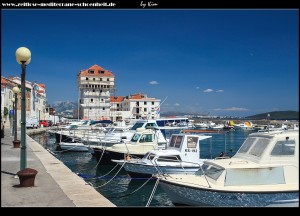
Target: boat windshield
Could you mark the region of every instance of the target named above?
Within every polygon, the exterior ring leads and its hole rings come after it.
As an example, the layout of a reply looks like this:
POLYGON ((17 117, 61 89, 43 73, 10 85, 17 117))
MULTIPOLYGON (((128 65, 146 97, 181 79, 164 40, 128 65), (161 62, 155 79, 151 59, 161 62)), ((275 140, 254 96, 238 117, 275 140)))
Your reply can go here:
POLYGON ((224 168, 219 167, 209 164, 203 164, 202 167, 202 169, 206 176, 207 176, 215 180, 217 180, 224 170, 224 168))
POLYGON ((137 142, 139 138, 141 135, 139 134, 134 134, 131 140, 131 142, 137 142))
POLYGON ((145 124, 143 123, 138 122, 136 123, 132 126, 131 130, 136 130, 138 128, 143 128, 141 127, 145 124))
POLYGON ((263 137, 248 137, 240 148, 238 152, 238 153, 242 153, 251 155, 257 157, 261 157, 264 152, 266 148, 269 144, 271 140, 271 139, 263 137))

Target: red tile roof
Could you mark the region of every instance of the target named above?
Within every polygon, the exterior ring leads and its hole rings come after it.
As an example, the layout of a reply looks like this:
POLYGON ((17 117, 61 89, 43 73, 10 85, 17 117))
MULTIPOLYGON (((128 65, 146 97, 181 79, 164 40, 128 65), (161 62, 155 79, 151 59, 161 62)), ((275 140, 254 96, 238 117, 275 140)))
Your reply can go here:
POLYGON ((110 71, 106 70, 103 68, 97 65, 94 65, 88 69, 84 70, 79 72, 78 77, 85 76, 93 76, 110 77, 114 77, 114 74, 110 71), (94 74, 89 73, 90 70, 93 70, 94 72, 94 74), (101 71, 104 71, 104 73, 101 73, 101 71))
POLYGON ((153 100, 156 98, 149 98, 144 95, 145 94, 139 93, 137 94, 131 95, 129 98, 129 100, 140 100, 138 99, 147 100, 153 100))
POLYGON ((110 102, 121 102, 125 99, 124 98, 123 96, 110 96, 110 102))
POLYGON ((45 89, 45 84, 38 84, 39 86, 45 89))

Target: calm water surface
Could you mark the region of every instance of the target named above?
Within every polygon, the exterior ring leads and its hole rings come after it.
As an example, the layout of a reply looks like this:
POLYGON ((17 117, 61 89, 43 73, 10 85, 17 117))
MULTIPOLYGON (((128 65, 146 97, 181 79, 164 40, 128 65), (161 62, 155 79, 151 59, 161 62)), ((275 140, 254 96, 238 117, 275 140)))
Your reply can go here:
MULTIPOLYGON (((147 179, 140 178, 134 179, 129 178, 125 170, 120 168, 120 166, 97 165, 97 160, 88 152, 62 152, 58 151, 55 141, 55 137, 46 133, 30 136, 36 141, 41 144, 44 148, 48 149, 54 152, 56 157, 75 173, 81 176, 86 182, 90 183, 93 187, 117 206, 130 206, 141 207, 146 206, 155 185, 155 180, 151 180, 146 183, 147 179)), ((212 134, 213 138, 212 139, 204 140, 200 143, 200 158, 216 158, 221 152, 225 152, 230 156, 234 155, 243 142, 252 131, 237 130, 235 131, 229 131, 226 135, 222 134, 212 134)), ((154 196, 149 206, 155 206, 164 207, 173 206, 173 204, 161 188, 158 186, 154 196)))

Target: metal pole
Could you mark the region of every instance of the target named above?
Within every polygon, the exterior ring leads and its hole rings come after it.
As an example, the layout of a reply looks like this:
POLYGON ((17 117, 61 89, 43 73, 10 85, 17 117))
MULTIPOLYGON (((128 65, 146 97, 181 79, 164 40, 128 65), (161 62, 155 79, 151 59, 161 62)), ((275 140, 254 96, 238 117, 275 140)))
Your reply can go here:
POLYGON ((13 102, 13 122, 12 133, 12 137, 14 135, 15 127, 15 102, 13 102))
POLYGON ((20 170, 23 170, 27 168, 26 149, 26 93, 25 78, 26 68, 25 61, 22 61, 21 68, 22 66, 21 81, 21 142, 20 161, 20 170))
POLYGON ((15 93, 15 100, 14 104, 15 102, 14 109, 14 117, 15 115, 14 120, 15 120, 14 123, 14 139, 16 142, 17 138, 17 103, 18 105, 17 100, 17 93, 15 93))

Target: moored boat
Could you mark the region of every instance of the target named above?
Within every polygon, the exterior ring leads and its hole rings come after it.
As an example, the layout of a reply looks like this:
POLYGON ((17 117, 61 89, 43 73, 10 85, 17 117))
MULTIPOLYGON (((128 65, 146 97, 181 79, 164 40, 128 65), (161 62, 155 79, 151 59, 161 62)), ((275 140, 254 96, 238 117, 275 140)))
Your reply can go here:
POLYGON ((194 175, 181 175, 159 176, 161 186, 167 194, 174 204, 179 204, 201 206, 227 206, 250 207, 275 206, 299 206, 299 131, 275 131, 271 132, 263 132, 250 134, 238 151, 232 158, 220 160, 205 160, 200 173, 196 172, 194 175))

